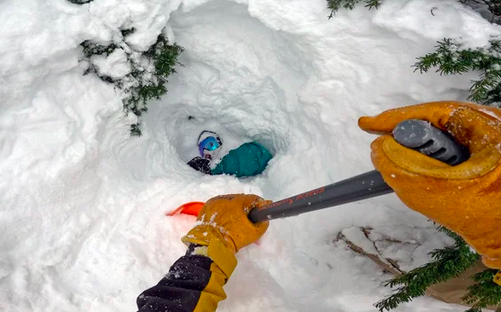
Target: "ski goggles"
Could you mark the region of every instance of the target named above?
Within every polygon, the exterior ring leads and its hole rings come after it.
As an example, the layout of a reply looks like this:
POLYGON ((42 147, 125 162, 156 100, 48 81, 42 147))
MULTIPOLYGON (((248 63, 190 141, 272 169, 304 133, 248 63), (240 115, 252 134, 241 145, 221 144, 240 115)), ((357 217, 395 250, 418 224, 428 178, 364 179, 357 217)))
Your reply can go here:
POLYGON ((201 156, 204 157, 205 155, 205 151, 209 151, 210 152, 215 150, 220 147, 222 143, 220 139, 212 136, 210 136, 201 141, 198 146, 199 146, 199 151, 201 156))

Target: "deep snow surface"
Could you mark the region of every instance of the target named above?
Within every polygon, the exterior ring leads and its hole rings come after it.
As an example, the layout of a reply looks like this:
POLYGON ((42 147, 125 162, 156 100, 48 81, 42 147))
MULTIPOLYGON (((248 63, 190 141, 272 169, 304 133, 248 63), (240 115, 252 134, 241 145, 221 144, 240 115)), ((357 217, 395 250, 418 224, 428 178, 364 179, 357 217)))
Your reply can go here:
MULTIPOLYGON (((137 294, 156 283, 185 249, 179 238, 191 228, 195 218, 187 216, 165 217, 165 213, 188 201, 207 199, 218 194, 239 192, 254 193, 275 200, 370 170, 369 144, 373 137, 358 130, 356 122, 359 116, 379 113, 384 109, 434 100, 465 99, 473 73, 455 77, 413 73, 414 58, 432 51, 436 41, 446 37, 461 38, 470 46, 484 45, 490 35, 500 34, 500 30, 454 0, 386 0, 378 11, 362 8, 340 12, 329 21, 325 0, 240 0, 236 1, 100 0, 79 7, 64 0, 2 0, 0 8, 0 230, 0 311, 134 311, 137 294), (150 104, 150 111, 145 117, 142 138, 129 138, 128 127, 134 118, 124 118, 120 96, 113 88, 92 75, 82 76, 86 65, 78 62, 82 52, 77 44, 87 39, 104 42, 114 37, 119 26, 135 27, 137 31, 128 42, 137 49, 147 48, 162 31, 185 48, 177 74, 170 79, 168 96, 150 104), (204 129, 216 131, 224 138, 227 150, 247 141, 258 140, 276 154, 263 176, 240 180, 227 176, 203 176, 184 164, 196 154, 196 136, 204 129)), ((373 226, 381 233, 420 245, 416 249, 396 251, 394 257, 410 268, 427 262, 427 252, 447 241, 427 220, 404 207, 393 194, 284 220, 274 220, 262 241, 238 253, 239 265, 226 288, 229 298, 220 305, 219 311, 357 311, 374 311, 372 304, 390 292, 381 283, 389 278, 367 259, 361 258, 333 240, 339 231, 356 226, 373 226)), ((461 307, 442 304, 427 297, 403 306, 396 311, 461 311, 461 307)))

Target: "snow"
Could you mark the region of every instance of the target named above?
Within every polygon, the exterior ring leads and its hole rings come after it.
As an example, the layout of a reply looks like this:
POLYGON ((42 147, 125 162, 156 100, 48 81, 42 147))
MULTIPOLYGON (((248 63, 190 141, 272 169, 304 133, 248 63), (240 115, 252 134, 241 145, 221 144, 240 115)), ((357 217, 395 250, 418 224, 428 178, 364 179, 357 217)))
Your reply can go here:
POLYGON ((418 38, 423 36, 436 41, 446 38, 458 39, 463 43, 465 48, 483 47, 488 40, 493 36, 499 35, 499 27, 484 27, 484 23, 477 23, 479 14, 457 1, 425 0, 419 1, 405 1, 399 2, 395 1, 386 5, 374 19, 375 24, 382 27, 398 31, 400 36, 413 41, 418 38), (464 36, 465 32, 470 35, 464 36), (440 20, 440 22, 435 22, 435 20, 440 20))
POLYGON ((107 56, 103 55, 96 55, 92 56, 90 61, 96 66, 99 75, 104 76, 110 77, 113 79, 120 79, 124 77, 132 71, 131 67, 127 60, 127 56, 124 50, 120 49, 117 49, 111 53, 107 56))
MULTIPOLYGON (((385 109, 433 100, 465 99, 474 73, 444 78, 436 74, 419 75, 410 68, 416 57, 431 52, 436 40, 444 36, 460 37, 471 46, 485 44, 491 34, 499 34, 499 28, 452 0, 386 0, 380 9, 369 11, 361 5, 352 11, 340 11, 330 21, 324 0, 241 0, 235 1, 99 0, 80 6, 61 0, 5 0, 0 3, 0 157, 0 311, 133 311, 138 294, 158 282, 186 248, 179 240, 194 225, 194 217, 187 216, 168 217, 164 214, 189 201, 204 201, 219 194, 241 192, 258 194, 268 199, 277 200, 371 170, 369 143, 375 138, 357 129, 357 117, 376 114, 385 109), (143 123, 143 136, 130 138, 128 131, 134 117, 124 117, 120 93, 93 75, 82 75, 88 64, 78 62, 82 55, 79 43, 85 40, 106 43, 133 26, 136 30, 126 41, 136 50, 146 50, 162 30, 185 49, 177 74, 169 79, 168 96, 152 103, 143 123), (223 139, 226 151, 252 139, 262 143, 276 155, 260 177, 239 180, 229 176, 203 176, 184 164, 198 153, 195 142, 200 132, 207 129, 217 132, 223 139)), ((282 220, 273 220, 264 239, 238 253, 239 265, 225 289, 229 295, 217 311, 374 311, 372 304, 391 292, 381 284, 388 278, 372 262, 333 242, 340 230, 367 225, 383 233, 419 242, 420 248, 402 251, 396 256, 409 259, 409 266, 427 262, 427 252, 447 242, 425 218, 404 207, 393 194, 282 220)), ((459 311, 459 307, 444 304, 426 297, 405 305, 395 311, 459 311)), ((111 72, 126 73, 118 55, 114 62, 103 62, 111 72)))

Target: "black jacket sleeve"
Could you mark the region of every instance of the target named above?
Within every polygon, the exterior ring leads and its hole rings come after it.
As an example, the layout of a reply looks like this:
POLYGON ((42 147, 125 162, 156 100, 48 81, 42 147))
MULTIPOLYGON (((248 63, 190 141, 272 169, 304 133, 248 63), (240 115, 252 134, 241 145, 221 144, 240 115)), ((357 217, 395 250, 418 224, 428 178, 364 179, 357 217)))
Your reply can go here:
POLYGON ((177 260, 171 267, 167 275, 155 286, 144 291, 137 299, 138 312, 189 312, 194 311, 199 301, 202 292, 206 287, 209 282, 211 275, 210 269, 213 262, 209 257, 198 255, 191 255, 191 247, 186 255, 177 260))

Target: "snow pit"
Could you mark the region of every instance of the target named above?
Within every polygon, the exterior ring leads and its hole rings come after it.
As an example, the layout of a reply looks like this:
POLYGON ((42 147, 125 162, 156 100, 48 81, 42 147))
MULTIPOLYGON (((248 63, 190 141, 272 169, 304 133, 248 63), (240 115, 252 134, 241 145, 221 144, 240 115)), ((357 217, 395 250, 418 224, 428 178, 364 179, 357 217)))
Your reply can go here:
POLYGON ((234 117, 223 112, 218 115, 211 115, 211 112, 203 112, 195 107, 191 107, 188 105, 181 104, 177 105, 170 105, 164 109, 163 116, 157 128, 151 130, 155 132, 158 140, 163 136, 171 145, 175 147, 180 160, 186 163, 194 157, 199 156, 199 151, 197 145, 197 140, 201 132, 205 130, 212 131, 219 135, 223 143, 215 157, 222 157, 227 154, 230 150, 237 148, 243 143, 253 141, 258 142, 274 153, 281 147, 287 147, 290 143, 286 139, 279 136, 266 130, 261 133, 259 128, 254 128, 254 135, 248 135, 249 131, 243 126, 245 119, 235 119, 234 117))
POLYGON ((301 125, 308 114, 296 99, 296 90, 305 83, 311 67, 311 61, 293 37, 268 28, 260 21, 250 16, 246 6, 229 2, 211 2, 187 13, 173 13, 171 23, 177 42, 181 45, 197 45, 198 49, 187 51, 183 54, 181 61, 185 65, 171 81, 168 98, 152 108, 152 114, 147 115, 145 122, 152 131, 153 123, 163 135, 170 137, 182 160, 186 162, 198 154, 196 143, 199 133, 204 130, 216 131, 224 140, 222 154, 245 142, 256 141, 262 144, 274 154, 283 154, 286 150, 298 148, 300 144, 295 144, 294 134, 306 129, 306 135, 313 135, 307 127, 316 132, 314 120, 310 120, 309 124, 301 125), (208 55, 204 52, 208 49, 214 50, 208 55), (217 40, 206 40, 213 35, 217 40))
MULTIPOLYGON (((241 0, 233 1, 97 0, 80 7, 63 0, 2 0, 0 7, 0 99, 0 156, 0 311, 133 311, 138 294, 159 281, 186 248, 179 240, 193 225, 193 216, 165 217, 166 213, 189 201, 203 201, 220 194, 246 192, 277 200, 374 169, 370 161, 369 143, 375 138, 357 129, 357 118, 390 108, 434 100, 464 100, 475 73, 454 77, 415 74, 410 67, 418 56, 432 51, 436 41, 444 37, 462 38, 470 46, 480 45, 500 30, 454 0, 385 0, 379 10, 368 10, 361 6, 352 11, 342 11, 329 21, 325 0, 241 0), (128 127, 134 120, 124 118, 120 96, 108 85, 92 75, 83 76, 85 64, 78 64, 82 40, 107 41, 119 25, 138 29, 130 43, 137 47, 149 46, 166 26, 167 35, 185 48, 177 74, 170 78, 167 97, 151 103, 143 121, 143 137, 129 138, 128 127), (196 152, 196 139, 201 130, 218 131, 229 150, 246 141, 258 140, 275 155, 264 174, 248 179, 203 175, 185 164, 196 152)), ((427 252, 447 242, 426 219, 404 207, 393 194, 287 219, 273 221, 261 242, 238 253, 239 265, 226 287, 229 298, 220 305, 219 312, 296 311, 374 311, 372 304, 391 292, 381 285, 388 277, 366 258, 357 256, 344 245, 333 242, 340 230, 365 226, 418 246, 397 255, 411 268, 428 261, 427 252)), ((421 312, 461 310, 423 297, 394 311, 421 312)))

